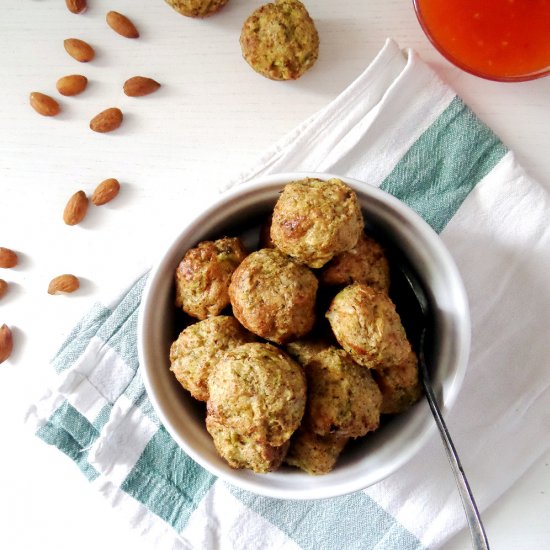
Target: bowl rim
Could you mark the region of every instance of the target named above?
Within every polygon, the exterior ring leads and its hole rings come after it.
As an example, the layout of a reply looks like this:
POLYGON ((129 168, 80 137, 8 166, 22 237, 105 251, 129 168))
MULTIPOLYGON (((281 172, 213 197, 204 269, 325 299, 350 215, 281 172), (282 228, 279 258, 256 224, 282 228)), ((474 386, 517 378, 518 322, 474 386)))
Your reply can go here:
POLYGON ((232 470, 211 462, 185 440, 172 424, 155 394, 152 377, 146 357, 149 345, 145 333, 146 313, 152 306, 152 292, 165 263, 183 248, 179 245, 201 221, 206 219, 223 205, 241 199, 251 192, 259 192, 273 186, 283 187, 286 183, 307 177, 323 179, 338 178, 358 191, 371 196, 378 196, 387 210, 412 226, 440 257, 451 282, 455 299, 460 303, 461 315, 455 319, 460 345, 455 351, 455 368, 451 379, 446 381, 441 388, 436 388, 440 401, 440 407, 444 416, 455 402, 463 382, 467 367, 470 348, 470 316, 466 292, 456 264, 437 233, 415 212, 403 202, 377 187, 357 179, 330 173, 296 171, 280 173, 257 177, 245 183, 237 185, 223 192, 208 206, 189 219, 169 242, 168 247, 161 251, 147 278, 139 307, 137 327, 137 340, 139 367, 147 394, 161 423, 181 449, 207 471, 234 486, 261 495, 279 499, 312 500, 339 496, 363 489, 380 481, 398 470, 417 454, 435 432, 436 427, 425 398, 417 406, 422 407, 422 429, 392 463, 378 469, 375 478, 367 472, 364 476, 320 488, 308 485, 308 489, 290 489, 286 487, 267 486, 257 482, 269 474, 238 475, 247 470, 232 470))
POLYGON ((545 77, 550 75, 550 65, 546 68, 538 71, 522 75, 508 76, 500 76, 486 73, 475 69, 451 54, 435 39, 430 29, 424 19, 420 5, 421 0, 413 0, 414 10, 419 23, 424 33, 434 47, 438 50, 441 55, 458 68, 472 75, 491 81, 508 83, 519 82, 526 82, 545 77))

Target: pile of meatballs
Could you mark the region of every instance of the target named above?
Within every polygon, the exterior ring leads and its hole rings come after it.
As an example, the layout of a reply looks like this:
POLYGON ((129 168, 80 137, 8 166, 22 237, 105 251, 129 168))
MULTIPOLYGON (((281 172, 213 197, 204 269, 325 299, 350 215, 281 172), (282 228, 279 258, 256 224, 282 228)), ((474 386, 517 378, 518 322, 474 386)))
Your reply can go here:
POLYGON ((338 179, 323 180, 308 178, 285 185, 271 215, 260 231, 260 249, 249 253, 236 236, 202 242, 186 252, 175 273, 176 303, 192 320, 170 347, 170 368, 181 385, 196 399, 206 403, 206 427, 220 456, 233 468, 245 468, 261 474, 276 470, 283 462, 315 475, 331 472, 349 439, 362 438, 379 427, 381 416, 404 412, 421 397, 417 360, 389 294, 390 270, 383 247, 365 233, 362 211, 354 191, 338 179))

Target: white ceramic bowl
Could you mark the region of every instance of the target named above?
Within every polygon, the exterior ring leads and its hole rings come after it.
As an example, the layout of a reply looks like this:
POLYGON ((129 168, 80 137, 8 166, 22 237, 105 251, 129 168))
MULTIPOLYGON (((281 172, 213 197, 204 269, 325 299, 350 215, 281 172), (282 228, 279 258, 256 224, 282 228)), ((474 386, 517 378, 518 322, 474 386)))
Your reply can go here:
POLYGON ((185 225, 151 272, 143 295, 138 326, 138 345, 141 369, 149 397, 163 424, 181 448, 198 463, 215 475, 236 486, 267 496, 292 499, 313 499, 341 495, 372 485, 394 472, 409 460, 424 444, 435 428, 429 409, 424 399, 405 413, 394 417, 375 432, 360 440, 355 441, 346 449, 332 473, 321 476, 311 476, 296 469, 284 467, 279 471, 267 474, 256 474, 249 471, 232 469, 217 455, 204 423, 204 405, 197 402, 180 386, 169 369, 169 346, 176 337, 174 295, 174 272, 184 253, 200 241, 227 235, 243 235, 245 242, 257 239, 258 225, 271 211, 283 186, 288 182, 306 177, 330 178, 339 177, 356 191, 368 226, 395 253, 406 257, 427 289, 433 313, 433 337, 427 351, 435 388, 444 412, 455 402, 466 369, 470 340, 469 312, 465 292, 455 264, 436 233, 419 216, 397 199, 373 186, 348 178, 326 174, 304 173, 287 173, 260 178, 222 195, 213 205, 185 225))

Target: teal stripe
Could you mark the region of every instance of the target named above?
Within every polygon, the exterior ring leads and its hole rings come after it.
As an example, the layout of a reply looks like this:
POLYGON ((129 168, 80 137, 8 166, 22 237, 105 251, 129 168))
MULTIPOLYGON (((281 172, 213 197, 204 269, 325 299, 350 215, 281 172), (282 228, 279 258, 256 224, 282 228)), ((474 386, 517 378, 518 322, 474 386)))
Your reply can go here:
POLYGON ((293 540, 304 550, 315 550, 344 548, 348 550, 421 550, 423 547, 418 539, 401 525, 372 499, 361 491, 340 497, 314 501, 288 501, 262 497, 246 491, 230 487, 231 492, 246 506, 269 521, 293 540))
POLYGON ((178 532, 182 532, 190 517, 214 482, 216 478, 207 472, 184 453, 172 439, 165 429, 161 427, 148 443, 144 451, 136 464, 121 486, 123 490, 136 499, 169 524, 178 532))
POLYGON ((139 365, 138 361, 137 346, 137 326, 138 314, 141 297, 147 278, 147 274, 139 279, 117 305, 110 316, 105 321, 98 331, 97 336, 111 347, 123 360, 132 370, 137 371, 139 365))
POLYGON ((381 188, 403 201, 427 221, 436 232, 441 232, 456 212, 469 193, 482 178, 489 173, 508 151, 488 127, 484 125, 466 105, 457 97, 413 145, 382 184, 381 188))
POLYGON ((68 456, 75 462, 90 482, 97 478, 99 474, 88 462, 88 448, 98 438, 98 433, 86 418, 81 414, 71 405, 65 401, 52 415, 46 424, 37 430, 36 435, 48 444, 56 446, 60 450, 68 456))
POLYGON ((109 419, 113 406, 111 403, 106 403, 101 409, 92 423, 95 430, 99 433, 107 423, 109 419))
POLYGON ((91 340, 111 313, 109 309, 96 303, 92 308, 80 321, 72 330, 51 362, 54 369, 58 373, 68 369, 76 362, 83 353, 91 340))

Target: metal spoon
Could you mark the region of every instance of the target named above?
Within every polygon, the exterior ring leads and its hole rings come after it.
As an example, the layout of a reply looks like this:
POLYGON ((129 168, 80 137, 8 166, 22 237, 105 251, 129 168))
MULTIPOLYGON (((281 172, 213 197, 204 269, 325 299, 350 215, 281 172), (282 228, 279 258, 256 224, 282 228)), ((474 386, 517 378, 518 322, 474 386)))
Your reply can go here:
POLYGON ((449 432, 440 410, 432 387, 424 353, 424 344, 428 321, 429 305, 427 297, 422 286, 416 276, 406 264, 399 262, 399 268, 405 280, 413 294, 421 315, 416 318, 421 321, 420 334, 418 340, 419 373, 422 385, 432 413, 441 436, 457 485, 469 526, 473 548, 477 550, 489 550, 489 544, 476 503, 449 432))

